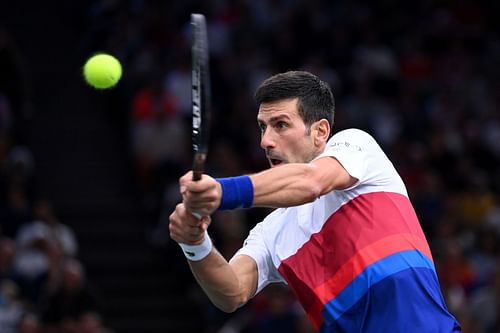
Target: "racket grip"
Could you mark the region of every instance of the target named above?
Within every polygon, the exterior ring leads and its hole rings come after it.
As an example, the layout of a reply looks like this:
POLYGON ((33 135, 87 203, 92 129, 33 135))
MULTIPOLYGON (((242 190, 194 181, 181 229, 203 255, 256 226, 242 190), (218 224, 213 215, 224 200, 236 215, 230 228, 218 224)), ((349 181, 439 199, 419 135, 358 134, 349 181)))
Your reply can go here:
POLYGON ((193 181, 197 181, 201 179, 202 177, 203 171, 201 170, 193 170, 193 175, 192 179, 193 181))
POLYGON ((201 179, 204 171, 204 168, 207 155, 204 153, 197 152, 194 156, 193 163, 193 178, 192 176, 193 181, 197 181, 201 179))
MULTIPOLYGON (((192 179, 193 181, 197 181, 201 180, 203 174, 205 162, 206 160, 206 153, 202 153, 198 152, 194 154, 193 167, 193 172, 192 179)), ((202 217, 203 216, 195 212, 192 212, 192 215, 196 217, 199 221, 202 217)))

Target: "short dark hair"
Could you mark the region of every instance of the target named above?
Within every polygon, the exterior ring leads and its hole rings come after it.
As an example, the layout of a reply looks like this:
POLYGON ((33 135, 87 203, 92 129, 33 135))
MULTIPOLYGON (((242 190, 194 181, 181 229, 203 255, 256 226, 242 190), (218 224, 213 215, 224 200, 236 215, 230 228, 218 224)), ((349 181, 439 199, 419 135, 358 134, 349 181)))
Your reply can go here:
MULTIPOLYGON (((333 128, 335 103, 333 94, 328 84, 309 72, 301 71, 289 71, 272 76, 265 80, 257 89, 255 95, 255 99, 258 104, 274 102, 285 99, 298 98, 298 111, 305 124, 309 126, 316 121, 323 119, 327 119, 331 128, 333 128)), ((333 131, 330 134, 331 137, 333 131)))

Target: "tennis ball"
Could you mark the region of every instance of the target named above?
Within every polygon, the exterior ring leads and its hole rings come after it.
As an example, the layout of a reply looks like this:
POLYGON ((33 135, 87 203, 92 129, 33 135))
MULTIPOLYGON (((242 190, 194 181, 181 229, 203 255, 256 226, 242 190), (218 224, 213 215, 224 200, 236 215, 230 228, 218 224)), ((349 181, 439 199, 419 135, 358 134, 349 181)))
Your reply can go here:
POLYGON ((108 54, 98 54, 89 58, 86 62, 83 68, 83 74, 85 79, 88 84, 97 89, 106 89, 115 86, 120 79, 122 74, 122 68, 120 62, 114 57, 108 54))

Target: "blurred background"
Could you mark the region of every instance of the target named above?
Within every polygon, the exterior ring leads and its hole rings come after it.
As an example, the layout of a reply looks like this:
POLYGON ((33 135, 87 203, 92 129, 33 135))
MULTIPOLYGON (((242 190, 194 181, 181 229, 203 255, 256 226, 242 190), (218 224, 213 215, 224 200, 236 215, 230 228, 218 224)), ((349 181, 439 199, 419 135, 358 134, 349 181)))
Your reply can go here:
MULTIPOLYGON (((309 70, 331 84, 336 100, 336 131, 350 127, 362 128, 376 137, 401 174, 431 246, 446 302, 467 333, 500 333, 500 46, 499 3, 494 1, 451 0, 379 1, 277 0, 146 1, 137 0, 49 1, 0 1, 0 332, 64 333, 143 332, 311 332, 291 292, 283 286, 271 286, 234 314, 228 316, 215 309, 196 285, 181 251, 168 237, 168 216, 179 199, 177 178, 190 168, 191 65, 189 16, 193 12, 204 13, 208 19, 214 113, 208 169, 213 176, 228 176, 263 170, 268 166, 260 146, 253 93, 257 85, 271 74, 292 69, 309 70), (109 52, 121 60, 125 75, 113 90, 97 91, 85 85, 80 72, 87 57, 97 52, 109 52)), ((228 259, 239 247, 250 228, 268 213, 264 208, 216 214, 211 229, 217 247, 228 259)))

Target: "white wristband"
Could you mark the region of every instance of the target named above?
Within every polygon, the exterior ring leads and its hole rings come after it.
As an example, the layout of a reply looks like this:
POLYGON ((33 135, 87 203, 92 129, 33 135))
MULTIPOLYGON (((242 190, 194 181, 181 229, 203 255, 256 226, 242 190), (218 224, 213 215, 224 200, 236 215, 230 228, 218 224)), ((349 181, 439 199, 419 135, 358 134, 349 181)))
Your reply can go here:
POLYGON ((180 243, 179 244, 183 251, 186 258, 192 261, 199 261, 203 259, 210 254, 213 247, 213 245, 207 231, 205 231, 205 235, 204 239, 202 243, 197 245, 191 245, 180 243))

